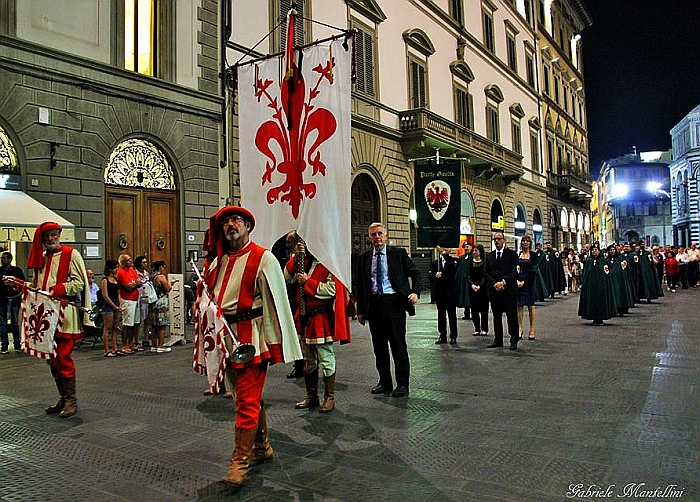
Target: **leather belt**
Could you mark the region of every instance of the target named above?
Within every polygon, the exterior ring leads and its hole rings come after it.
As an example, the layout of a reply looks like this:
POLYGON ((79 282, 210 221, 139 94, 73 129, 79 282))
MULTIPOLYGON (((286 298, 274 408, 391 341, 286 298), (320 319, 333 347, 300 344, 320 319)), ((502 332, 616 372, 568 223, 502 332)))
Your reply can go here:
POLYGON ((305 317, 306 316, 307 318, 311 317, 327 312, 331 310, 331 307, 328 305, 323 305, 313 309, 307 309, 305 317))
POLYGON ((224 314, 226 321, 230 324, 236 323, 240 322, 254 319, 263 316, 263 310, 262 306, 257 308, 254 308, 248 311, 235 314, 224 314))

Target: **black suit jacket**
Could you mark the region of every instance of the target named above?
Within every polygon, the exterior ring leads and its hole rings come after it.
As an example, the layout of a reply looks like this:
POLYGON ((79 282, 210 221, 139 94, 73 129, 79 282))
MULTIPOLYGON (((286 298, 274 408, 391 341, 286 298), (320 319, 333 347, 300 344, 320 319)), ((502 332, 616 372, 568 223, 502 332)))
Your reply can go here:
POLYGON ((442 255, 431 263, 430 277, 431 279, 435 278, 434 290, 434 297, 436 301, 440 301, 455 300, 457 295, 456 278, 457 260, 448 255, 446 256, 442 255), (436 278, 435 274, 439 271, 443 272, 440 278, 436 278), (444 266, 438 263, 444 256, 445 260, 444 266))
MULTIPOLYGON (((415 307, 408 301, 408 297, 412 292, 420 296, 420 272, 408 255, 405 249, 386 245, 386 254, 389 280, 394 291, 405 299, 405 310, 411 315, 415 315, 415 307)), ((372 274, 371 270, 373 257, 375 250, 371 249, 360 256, 358 269, 360 276, 358 280, 357 303, 357 314, 362 315, 366 318, 369 311, 369 302, 372 295, 372 274)))
POLYGON ((517 296, 518 291, 516 279, 517 279, 518 254, 510 248, 504 247, 500 262, 496 260, 496 249, 486 254, 485 261, 485 279, 491 295, 497 294, 498 295, 517 296), (505 279, 506 283, 505 289, 502 292, 495 289, 494 284, 505 279))

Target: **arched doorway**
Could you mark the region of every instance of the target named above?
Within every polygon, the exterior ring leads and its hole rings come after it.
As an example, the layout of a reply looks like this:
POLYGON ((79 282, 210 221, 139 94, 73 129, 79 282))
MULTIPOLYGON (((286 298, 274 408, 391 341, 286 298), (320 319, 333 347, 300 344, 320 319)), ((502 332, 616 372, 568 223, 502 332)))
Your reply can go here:
POLYGON ((461 204, 460 209, 461 213, 460 218, 460 246, 458 250, 458 256, 463 255, 462 245, 464 242, 468 242, 473 245, 475 244, 475 213, 473 200, 471 196, 467 191, 463 190, 461 193, 461 204))
MULTIPOLYGON (((505 221, 503 207, 501 203, 497 198, 492 203, 490 221, 491 219, 491 232, 498 231, 505 232, 505 221)), ((491 241, 491 249, 494 249, 493 241, 491 241)))
POLYGON ((532 225, 534 245, 539 244, 537 243, 542 243, 542 235, 543 229, 541 212, 537 207, 533 213, 533 225, 532 225))
POLYGON ((154 144, 142 139, 132 138, 121 143, 113 150, 105 170, 105 196, 106 240, 104 244, 104 257, 117 259, 120 254, 146 255, 151 263, 160 260, 166 261, 169 273, 181 273, 180 252, 180 234, 176 188, 173 171, 164 153, 154 144))
POLYGON ((353 291, 355 291, 356 279, 356 264, 358 256, 372 247, 368 238, 368 226, 373 222, 380 221, 380 211, 379 194, 375 184, 371 177, 365 174, 359 174, 353 182, 351 192, 351 239, 352 245, 351 254, 353 291))

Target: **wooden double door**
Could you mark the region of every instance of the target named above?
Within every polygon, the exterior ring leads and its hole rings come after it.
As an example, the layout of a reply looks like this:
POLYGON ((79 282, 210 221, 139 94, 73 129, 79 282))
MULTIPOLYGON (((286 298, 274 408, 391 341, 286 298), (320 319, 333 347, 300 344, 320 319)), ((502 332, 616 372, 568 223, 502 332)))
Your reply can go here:
POLYGON ((163 191, 106 187, 106 241, 104 245, 104 258, 117 258, 122 254, 128 254, 133 258, 139 255, 145 255, 149 262, 148 271, 155 261, 164 260, 167 265, 167 273, 181 273, 179 223, 176 193, 163 191))

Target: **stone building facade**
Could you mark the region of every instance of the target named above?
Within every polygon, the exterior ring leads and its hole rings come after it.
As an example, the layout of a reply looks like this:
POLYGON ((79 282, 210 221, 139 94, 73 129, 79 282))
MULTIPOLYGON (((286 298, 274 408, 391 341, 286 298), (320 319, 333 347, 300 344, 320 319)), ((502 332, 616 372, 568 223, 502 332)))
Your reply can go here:
MULTIPOLYGON (((356 81, 352 95, 352 254, 368 249, 367 224, 375 220, 387 223, 390 240, 409 249, 425 268, 434 250, 417 248, 411 211, 415 208, 413 171, 415 159, 437 157, 459 159, 461 168, 461 239, 483 243, 489 250, 492 230, 504 230, 511 247, 517 247, 521 236, 531 232, 537 241, 553 240, 562 245, 583 243, 590 232, 588 154, 583 73, 580 62, 580 32, 592 22, 580 0, 546 1, 475 0, 384 2, 373 0, 294 1, 295 8, 305 19, 296 25, 297 44, 309 43, 351 28, 356 30, 356 81), (551 84, 545 84, 542 69, 557 57, 557 75, 550 74, 551 84), (562 78, 567 75, 565 101, 562 78), (563 211, 567 216, 565 225, 560 224, 563 211)), ((292 3, 285 0, 233 3, 231 36, 227 41, 227 60, 233 62, 280 52, 286 29, 285 14, 292 3)), ((233 200, 238 197, 235 175, 237 117, 234 112, 229 124, 229 152, 233 162, 233 200)))
MULTIPOLYGON (((188 252, 199 249, 208 217, 221 204, 219 180, 223 101, 218 73, 221 59, 219 2, 207 0, 168 2, 80 2, 80 13, 72 1, 0 0, 0 159, 0 173, 12 182, 4 186, 26 194, 75 225, 73 246, 81 250, 88 267, 101 274, 105 260, 123 253, 148 255, 150 261, 166 259, 170 272, 183 272, 188 252)), ((0 236, 3 246, 13 249, 22 266, 32 232, 6 233, 0 236)), ((12 209, 22 213, 23 206, 12 209)))

